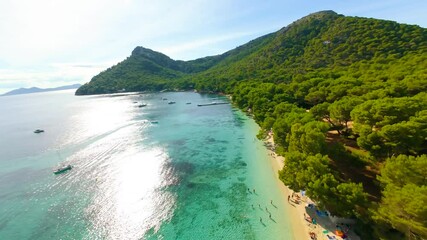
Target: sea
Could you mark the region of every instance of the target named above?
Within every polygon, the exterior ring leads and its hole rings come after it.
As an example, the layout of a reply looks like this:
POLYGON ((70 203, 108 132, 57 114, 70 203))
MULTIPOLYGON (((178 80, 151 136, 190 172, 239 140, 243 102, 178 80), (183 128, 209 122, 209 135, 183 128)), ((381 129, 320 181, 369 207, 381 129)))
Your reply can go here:
POLYGON ((196 105, 214 102, 230 102, 225 96, 187 92, 141 93, 86 96, 75 96, 73 90, 0 97, 0 239, 204 239, 293 239, 291 220, 286 211, 285 200, 278 187, 275 173, 271 165, 268 152, 262 142, 256 138, 258 127, 252 119, 230 104, 203 106, 196 105), (54 169, 71 164, 72 169, 61 174, 53 174, 54 169), (43 133, 33 133, 37 129, 44 129, 43 133))

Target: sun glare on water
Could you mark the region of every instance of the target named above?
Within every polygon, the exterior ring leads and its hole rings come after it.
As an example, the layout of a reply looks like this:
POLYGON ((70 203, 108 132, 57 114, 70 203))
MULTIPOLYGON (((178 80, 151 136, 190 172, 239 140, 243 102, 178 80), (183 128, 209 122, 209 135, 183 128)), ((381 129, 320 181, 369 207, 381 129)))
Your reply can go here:
POLYGON ((144 233, 151 229, 157 230, 162 222, 169 218, 174 204, 174 196, 162 189, 167 186, 168 182, 162 172, 163 167, 167 158, 166 154, 160 149, 155 149, 140 151, 134 148, 123 153, 113 156, 104 177, 100 177, 97 179, 93 202, 86 211, 93 224, 93 235, 105 237, 113 239, 137 239, 142 237, 144 233))
POLYGON ((80 175, 78 179, 85 179, 86 183, 76 183, 86 185, 86 190, 91 197, 89 205, 84 209, 86 217, 92 225, 88 227, 89 239, 140 239, 148 231, 152 230, 157 231, 162 223, 171 217, 176 196, 165 190, 171 183, 169 172, 165 173, 167 168, 168 156, 164 149, 158 146, 147 146, 143 143, 145 129, 151 125, 143 119, 140 111, 135 110, 129 100, 125 98, 121 99, 99 98, 93 106, 89 104, 84 107, 85 111, 81 114, 74 117, 75 125, 79 126, 70 137, 74 137, 73 141, 89 143, 86 147, 69 158, 70 163, 76 166, 75 173, 80 175))
POLYGON ((110 133, 134 122, 131 121, 135 114, 135 109, 131 108, 131 104, 129 100, 116 98, 104 97, 105 98, 81 100, 84 102, 76 103, 78 110, 75 114, 70 117, 72 126, 71 126, 69 131, 64 138, 65 142, 62 144, 81 142, 91 138, 110 133))

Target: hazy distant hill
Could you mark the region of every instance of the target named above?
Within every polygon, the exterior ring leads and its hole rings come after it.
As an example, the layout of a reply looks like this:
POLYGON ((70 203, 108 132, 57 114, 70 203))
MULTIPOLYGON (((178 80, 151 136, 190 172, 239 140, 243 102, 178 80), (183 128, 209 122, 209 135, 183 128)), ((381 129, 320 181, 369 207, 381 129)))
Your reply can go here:
POLYGON ((13 90, 1 95, 0 96, 7 96, 12 95, 27 94, 41 92, 55 91, 72 89, 76 89, 80 87, 82 85, 80 84, 72 84, 74 85, 59 86, 61 87, 51 88, 44 88, 46 89, 36 87, 26 88, 21 88, 13 90))

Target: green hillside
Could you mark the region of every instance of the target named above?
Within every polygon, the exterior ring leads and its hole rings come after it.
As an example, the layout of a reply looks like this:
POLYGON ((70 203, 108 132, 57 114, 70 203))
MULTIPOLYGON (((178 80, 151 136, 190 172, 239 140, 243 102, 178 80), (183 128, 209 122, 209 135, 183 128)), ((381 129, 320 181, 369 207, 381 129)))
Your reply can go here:
POLYGON ((138 46, 127 59, 93 77, 89 83, 83 85, 76 91, 76 95, 95 94, 112 93, 120 91, 138 91, 145 90, 154 91, 163 89, 163 86, 167 85, 168 81, 182 77, 184 75, 179 64, 163 54, 147 49, 138 46))
POLYGON ((294 191, 306 190, 307 195, 332 213, 341 216, 356 218, 359 222, 357 231, 363 239, 427 239, 427 36, 427 29, 416 26, 381 20, 356 17, 346 17, 331 11, 324 11, 309 15, 274 33, 266 35, 220 55, 188 61, 175 61, 160 53, 140 47, 136 48, 129 58, 94 77, 91 81, 80 88, 75 94, 94 94, 127 91, 185 90, 190 89, 231 94, 234 104, 251 114, 261 127, 259 138, 266 138, 272 132, 277 154, 285 156, 285 167, 279 173, 281 180, 294 191))
POLYGON ((176 89, 185 90, 194 88, 194 82, 189 80, 189 76, 202 72, 216 65, 220 64, 224 66, 228 63, 234 62, 247 56, 258 49, 269 39, 271 38, 271 34, 259 38, 235 49, 227 52, 221 55, 211 56, 189 61, 176 61, 161 53, 142 47, 137 47, 132 51, 132 55, 123 61, 96 75, 89 83, 85 84, 77 90, 76 95, 101 94, 119 92, 124 91, 128 92, 137 91, 155 91, 167 89, 176 89))
MULTIPOLYGON (((249 80, 278 83, 288 83, 293 82, 298 83, 318 77, 325 79, 336 79, 349 71, 354 73, 353 79, 362 79, 378 73, 371 73, 372 70, 382 70, 388 72, 386 68, 400 66, 402 57, 406 57, 413 61, 411 68, 423 59, 412 60, 412 57, 425 58, 427 33, 425 29, 416 26, 400 24, 389 21, 352 17, 346 17, 327 11, 309 15, 276 32, 269 42, 245 58, 224 64, 220 63, 208 70, 193 77, 201 89, 219 88, 222 92, 226 86, 218 85, 218 80, 230 82, 242 80, 249 80), (377 68, 381 65, 381 69, 368 69, 373 63, 377 68), (363 71, 362 67, 369 71, 363 71)), ((317 82, 311 85, 318 85, 317 82)))

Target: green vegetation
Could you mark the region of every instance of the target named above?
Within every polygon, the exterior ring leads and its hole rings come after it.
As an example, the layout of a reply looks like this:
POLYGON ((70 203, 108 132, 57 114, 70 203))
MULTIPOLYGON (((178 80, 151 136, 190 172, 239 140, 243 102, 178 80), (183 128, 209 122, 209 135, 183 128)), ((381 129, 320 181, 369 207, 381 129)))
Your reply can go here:
POLYGON ((380 181, 384 186, 383 197, 375 216, 376 219, 390 223, 395 228, 403 232, 408 236, 417 235, 427 238, 427 224, 426 226, 427 206, 425 203, 427 202, 427 155, 415 156, 399 155, 398 157, 392 157, 387 160, 385 165, 381 171, 380 181))
POLYGON ((136 48, 129 58, 94 77, 91 82, 81 87, 75 94, 93 94, 123 91, 191 90, 232 93, 234 103, 240 108, 250 113, 262 129, 258 137, 267 136, 267 132, 272 131, 278 154, 285 155, 285 168, 279 172, 282 181, 296 191, 304 189, 310 197, 333 213, 342 216, 355 217, 366 227, 363 238, 392 239, 398 230, 409 239, 427 238, 427 162, 427 115, 427 30, 417 26, 401 24, 390 21, 353 17, 345 17, 330 11, 324 11, 307 16, 276 32, 257 39, 221 55, 188 61, 175 61, 160 53, 140 47, 136 48))
MULTIPOLYGON (((161 53, 142 47, 137 47, 132 51, 132 55, 125 60, 93 77, 91 81, 83 85, 76 91, 76 95, 99 94, 121 92, 144 91, 175 90, 185 90, 194 89, 197 83, 193 80, 191 76, 204 71, 220 63, 223 65, 244 57, 260 47, 267 40, 272 36, 266 35, 250 42, 245 45, 223 54, 216 56, 202 58, 190 61, 176 61, 161 53)), ((210 91, 215 91, 218 89, 211 89, 210 91)), ((199 83, 199 90, 201 85, 199 83)))

